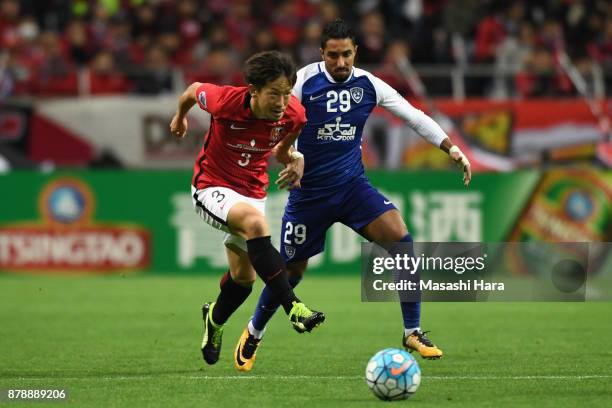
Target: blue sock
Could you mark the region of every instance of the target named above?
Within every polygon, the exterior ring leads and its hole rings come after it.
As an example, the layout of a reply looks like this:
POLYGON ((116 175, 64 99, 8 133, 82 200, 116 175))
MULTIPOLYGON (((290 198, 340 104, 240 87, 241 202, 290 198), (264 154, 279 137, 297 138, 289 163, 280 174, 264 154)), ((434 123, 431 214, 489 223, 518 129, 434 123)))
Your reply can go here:
MULTIPOLYGON (((400 303, 404 325, 404 328, 413 328, 420 327, 420 322, 421 302, 400 302, 400 303)), ((399 242, 410 243, 410 247, 408 255, 412 257, 414 256, 413 241, 411 236, 412 235, 408 234, 398 241, 399 242)))
MULTIPOLYGON (((272 290, 265 286, 260 296, 252 319, 253 327, 257 330, 263 330, 280 305, 274 296, 272 290)), ((301 278, 289 278, 288 281, 292 288, 295 288, 301 280, 301 278)))
POLYGON ((420 320, 421 302, 400 302, 401 310, 404 323, 404 328, 413 328, 420 327, 420 320))

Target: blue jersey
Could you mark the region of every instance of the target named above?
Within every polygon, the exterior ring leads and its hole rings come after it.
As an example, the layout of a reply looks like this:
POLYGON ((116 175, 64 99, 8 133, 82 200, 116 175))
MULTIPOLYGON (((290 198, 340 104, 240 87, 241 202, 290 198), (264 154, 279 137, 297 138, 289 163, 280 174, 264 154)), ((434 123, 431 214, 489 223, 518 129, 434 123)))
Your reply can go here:
POLYGON ((359 232, 385 212, 397 208, 387 198, 373 187, 365 177, 361 150, 362 132, 368 117, 376 105, 381 106, 402 119, 420 135, 438 147, 446 136, 443 130, 430 118, 410 104, 386 83, 368 72, 354 67, 346 82, 338 83, 325 70, 324 62, 309 65, 299 70, 293 92, 305 108, 308 122, 297 139, 297 149, 305 155, 305 169, 300 188, 291 190, 282 222, 281 241, 281 254, 286 262, 305 260, 323 251, 327 231, 335 222, 340 222, 359 232))
POLYGON ((363 129, 367 119, 374 108, 378 105, 386 108, 407 122, 425 138, 438 145, 446 135, 432 120, 410 104, 386 83, 365 70, 353 68, 351 75, 346 81, 339 83, 334 80, 325 69, 324 62, 310 64, 299 70, 293 92, 305 108, 308 121, 298 138, 297 148, 305 157, 305 169, 300 190, 294 190, 295 193, 333 190, 359 177, 364 175, 361 147, 363 129))

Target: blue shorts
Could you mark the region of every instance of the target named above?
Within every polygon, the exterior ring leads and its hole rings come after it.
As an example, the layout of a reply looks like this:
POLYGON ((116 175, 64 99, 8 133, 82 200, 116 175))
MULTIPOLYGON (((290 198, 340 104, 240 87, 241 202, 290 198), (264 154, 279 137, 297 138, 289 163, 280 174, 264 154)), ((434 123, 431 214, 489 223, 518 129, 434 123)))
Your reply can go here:
POLYGON ((296 190, 291 192, 283 217, 280 241, 281 254, 286 262, 293 262, 305 260, 323 251, 327 230, 336 222, 342 223, 361 234, 361 229, 373 221, 382 214, 396 208, 387 198, 375 189, 366 177, 359 177, 349 183, 340 190, 325 193, 296 190))

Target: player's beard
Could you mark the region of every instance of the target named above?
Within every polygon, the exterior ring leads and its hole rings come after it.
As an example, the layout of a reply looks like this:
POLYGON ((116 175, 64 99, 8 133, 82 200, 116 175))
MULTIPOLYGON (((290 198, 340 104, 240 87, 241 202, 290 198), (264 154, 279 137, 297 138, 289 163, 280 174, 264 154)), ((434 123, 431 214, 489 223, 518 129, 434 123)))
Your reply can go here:
POLYGON ((342 70, 334 70, 332 76, 335 81, 339 82, 343 82, 347 80, 350 75, 350 69, 344 69, 342 70))

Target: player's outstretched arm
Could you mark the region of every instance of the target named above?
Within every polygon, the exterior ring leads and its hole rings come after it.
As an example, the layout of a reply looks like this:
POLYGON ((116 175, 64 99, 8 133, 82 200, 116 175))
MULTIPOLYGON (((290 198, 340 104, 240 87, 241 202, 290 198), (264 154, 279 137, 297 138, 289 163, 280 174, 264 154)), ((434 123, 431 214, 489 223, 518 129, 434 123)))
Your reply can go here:
POLYGON ((453 144, 442 128, 430 117, 420 110, 414 107, 400 95, 397 91, 380 79, 374 76, 371 76, 377 95, 377 101, 378 105, 388 110, 395 115, 404 120, 406 124, 414 130, 427 141, 443 150, 462 168, 464 173, 463 180, 465 186, 468 186, 471 180, 471 167, 468 159, 457 146, 453 144))
POLYGON ((279 173, 279 177, 276 183, 280 189, 288 188, 289 189, 300 187, 300 181, 303 175, 304 169, 304 158, 302 154, 296 150, 292 146, 301 130, 288 135, 275 147, 274 152, 275 157, 279 162, 284 164, 285 168, 279 173))
POLYGON ((183 138, 186 134, 188 128, 188 124, 186 116, 189 111, 196 103, 196 91, 201 84, 198 82, 193 82, 183 93, 179 98, 177 110, 170 124, 170 130, 171 134, 178 138, 183 138))
POLYGON ((458 146, 454 145, 451 141, 449 137, 446 137, 440 145, 440 148, 448 154, 463 171, 464 174, 463 179, 464 184, 467 188, 471 180, 471 165, 464 153, 460 150, 458 146))

